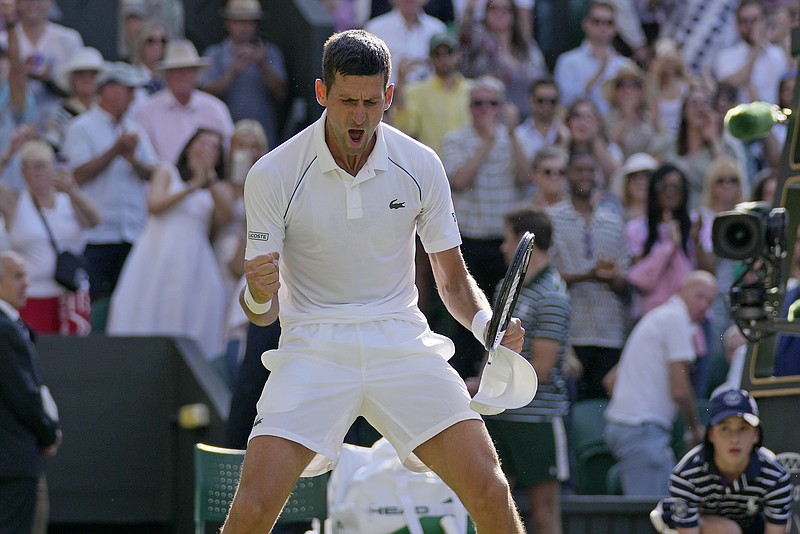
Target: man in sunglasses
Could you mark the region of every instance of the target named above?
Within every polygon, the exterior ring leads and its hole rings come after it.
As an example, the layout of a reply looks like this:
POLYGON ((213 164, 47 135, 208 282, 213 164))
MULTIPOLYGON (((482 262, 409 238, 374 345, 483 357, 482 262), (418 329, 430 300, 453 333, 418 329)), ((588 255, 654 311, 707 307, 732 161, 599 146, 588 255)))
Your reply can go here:
MULTIPOLYGON (((454 205, 462 240, 462 251, 466 263, 481 289, 487 294, 493 294, 494 288, 505 272, 504 260, 500 248, 505 230, 503 216, 515 207, 524 196, 527 174, 526 159, 514 132, 518 122, 516 109, 506 102, 504 84, 496 78, 485 76, 474 81, 470 94, 471 125, 448 133, 443 140, 442 159, 451 187, 454 205)), ((475 376, 484 349, 466 329, 460 329, 458 334, 454 334, 458 350, 451 362, 462 376, 475 376)))
POLYGON ((616 76, 618 70, 631 61, 616 52, 612 44, 616 35, 615 10, 613 4, 600 0, 596 0, 591 3, 580 25, 587 38, 580 46, 559 56, 555 66, 554 75, 561 92, 564 106, 568 106, 580 98, 589 98, 597 105, 603 115, 607 113, 610 104, 602 97, 601 89, 603 82, 616 76))
POLYGON ((429 42, 429 61, 433 68, 433 74, 422 80, 406 84, 405 73, 398 74, 398 81, 394 95, 393 105, 390 111, 391 123, 400 130, 430 147, 441 157, 442 153, 442 139, 447 132, 468 126, 471 122, 469 114, 469 107, 471 82, 459 72, 458 66, 461 55, 458 40, 451 33, 441 33, 433 36, 429 42))
POLYGON ((566 126, 556 112, 560 101, 560 92, 556 83, 553 78, 539 78, 532 84, 529 95, 530 115, 524 122, 517 126, 515 132, 529 164, 533 162, 534 157, 542 148, 552 145, 558 145, 566 148, 569 138, 569 132, 566 126))

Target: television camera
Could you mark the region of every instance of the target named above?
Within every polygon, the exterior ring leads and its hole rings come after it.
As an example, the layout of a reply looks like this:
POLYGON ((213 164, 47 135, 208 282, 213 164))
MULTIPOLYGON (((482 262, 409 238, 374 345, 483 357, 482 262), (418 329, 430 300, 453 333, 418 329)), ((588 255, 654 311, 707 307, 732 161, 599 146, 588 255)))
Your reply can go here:
POLYGON ((730 312, 735 323, 749 341, 758 341, 764 337, 779 332, 800 332, 800 324, 782 319, 781 315, 786 276, 784 272, 785 260, 787 256, 787 210, 782 207, 773 208, 769 202, 747 202, 738 204, 734 210, 720 213, 713 219, 712 238, 714 252, 719 257, 741 262, 740 274, 735 278, 730 291, 730 312))

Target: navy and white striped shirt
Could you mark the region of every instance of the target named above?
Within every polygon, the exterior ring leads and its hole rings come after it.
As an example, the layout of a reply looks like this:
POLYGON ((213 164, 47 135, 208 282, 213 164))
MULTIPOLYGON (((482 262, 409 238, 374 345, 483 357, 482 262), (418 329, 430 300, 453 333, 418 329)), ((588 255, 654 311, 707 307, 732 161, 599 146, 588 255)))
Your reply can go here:
POLYGON ((764 447, 754 447, 747 470, 737 480, 725 481, 711 458, 707 460, 705 446, 701 444, 692 449, 678 462, 670 477, 670 493, 672 497, 672 521, 677 528, 689 528, 697 526, 700 515, 715 515, 725 517, 745 526, 762 513, 766 522, 779 525, 786 524, 791 513, 792 489, 788 472, 780 465, 771 451, 764 447))
POLYGON ((569 406, 567 390, 562 368, 569 336, 569 325, 571 314, 570 302, 566 284, 557 272, 548 265, 523 286, 514 313, 520 320, 526 332, 522 355, 531 359, 532 342, 536 338, 544 338, 557 341, 560 346, 558 358, 549 377, 540 376, 538 388, 534 399, 525 407, 507 411, 492 417, 498 420, 522 422, 550 422, 554 417, 566 415, 569 406))

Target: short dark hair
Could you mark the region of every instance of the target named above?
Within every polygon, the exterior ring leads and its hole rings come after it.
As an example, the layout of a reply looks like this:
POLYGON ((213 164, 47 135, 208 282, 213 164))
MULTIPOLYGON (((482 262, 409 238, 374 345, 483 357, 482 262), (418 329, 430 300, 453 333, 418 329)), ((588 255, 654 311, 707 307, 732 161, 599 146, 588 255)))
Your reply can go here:
POLYGON ((525 232, 533 232, 535 236, 534 245, 539 250, 546 251, 550 248, 552 240, 552 223, 549 217, 542 209, 535 207, 522 207, 506 214, 504 218, 505 223, 511 227, 515 234, 521 235, 525 232))
POLYGON ((322 64, 323 81, 328 91, 333 85, 336 75, 372 76, 382 74, 387 87, 391 71, 391 57, 387 46, 383 40, 372 34, 363 30, 348 30, 335 33, 328 38, 323 47, 322 64))
POLYGON ((560 97, 560 89, 557 84, 554 78, 547 76, 534 80, 530 87, 529 92, 529 96, 533 97, 536 91, 539 87, 553 87, 556 91, 560 97))

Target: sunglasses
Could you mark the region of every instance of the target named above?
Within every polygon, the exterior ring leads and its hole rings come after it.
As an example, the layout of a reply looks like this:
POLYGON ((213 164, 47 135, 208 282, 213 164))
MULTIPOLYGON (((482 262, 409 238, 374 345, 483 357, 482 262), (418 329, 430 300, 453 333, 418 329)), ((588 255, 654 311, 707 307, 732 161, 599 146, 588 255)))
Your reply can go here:
POLYGON ((153 44, 158 43, 162 44, 162 45, 167 43, 167 39, 164 37, 149 37, 144 40, 148 44, 153 44))
POLYGON ((713 100, 710 98, 694 97, 690 98, 686 101, 688 106, 709 106, 713 105, 713 100))
POLYGON ((649 179, 650 175, 650 171, 638 171, 626 175, 627 181, 632 181, 645 180, 649 179))
POLYGON ((455 50, 453 49, 443 47, 437 49, 430 53, 431 57, 440 57, 449 56, 455 53, 455 50))
POLYGON ((534 100, 537 104, 544 105, 542 104, 556 105, 558 102, 558 98, 536 97, 535 96, 534 100))
POLYGON ((614 23, 613 19, 609 19, 592 17, 593 18, 589 18, 589 22, 592 24, 600 26, 605 26, 610 27, 614 25, 614 23))
POLYGON ((642 84, 641 80, 637 79, 623 79, 616 82, 616 88, 641 88, 642 84))
POLYGON ((489 4, 486 8, 487 11, 498 11, 511 12, 513 11, 513 7, 509 5, 495 5, 489 4))
POLYGON ((656 191, 661 192, 668 192, 666 191, 675 192, 679 192, 683 191, 683 186, 679 184, 664 182, 660 182, 655 187, 656 191))
POLYGON ((555 176, 556 177, 564 176, 566 174, 566 170, 562 168, 554 169, 556 168, 540 168, 540 172, 549 177, 555 176))
POLYGON ((727 184, 731 185, 734 184, 739 185, 739 178, 735 176, 725 176, 717 178, 714 182, 715 185, 727 184))
POLYGON ((489 107, 496 108, 500 106, 500 102, 497 100, 472 100, 469 105, 474 108, 489 107))

